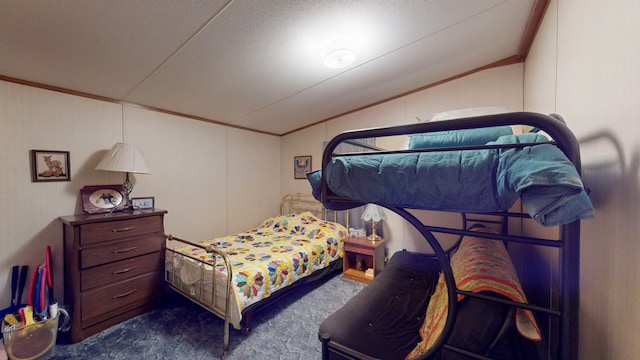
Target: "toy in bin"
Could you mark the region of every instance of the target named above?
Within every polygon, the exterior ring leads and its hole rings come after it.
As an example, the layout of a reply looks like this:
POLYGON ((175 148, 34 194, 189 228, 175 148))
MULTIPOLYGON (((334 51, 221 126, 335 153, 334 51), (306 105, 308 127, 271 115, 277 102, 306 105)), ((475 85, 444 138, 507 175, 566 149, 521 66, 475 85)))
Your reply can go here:
MULTIPOLYGON (((53 279, 51 267, 51 248, 47 245, 45 256, 45 264, 37 266, 32 278, 28 303, 26 306, 14 304, 12 288, 12 306, 2 320, 2 331, 4 346, 9 359, 16 360, 34 360, 50 353, 55 346, 58 328, 59 311, 57 302, 53 298, 53 279)), ((26 274, 20 276, 20 282, 24 282, 23 278, 26 274)))
POLYGON ((28 305, 23 311, 27 319, 25 326, 10 326, 4 321, 2 329, 4 345, 9 359, 14 360, 32 360, 37 359, 50 353, 54 349, 56 341, 58 326, 58 316, 36 322, 32 319, 29 319, 31 309, 28 305))

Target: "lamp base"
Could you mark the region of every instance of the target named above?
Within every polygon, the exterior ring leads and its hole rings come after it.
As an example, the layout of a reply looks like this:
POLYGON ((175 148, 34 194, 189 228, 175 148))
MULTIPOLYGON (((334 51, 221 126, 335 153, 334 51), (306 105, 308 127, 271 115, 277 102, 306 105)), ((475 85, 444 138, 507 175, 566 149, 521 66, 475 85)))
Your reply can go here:
POLYGON ((133 186, 129 179, 129 172, 126 172, 126 178, 123 184, 123 190, 125 197, 125 209, 131 207, 130 196, 131 191, 132 193, 133 187, 133 186))
POLYGON ((382 239, 376 232, 376 222, 372 220, 371 222, 372 224, 372 234, 366 238, 372 241, 378 241, 382 239))
POLYGON ((129 179, 129 172, 126 173, 126 178, 122 186, 123 190, 124 200, 123 198, 124 206, 115 206, 107 213, 109 214, 120 211, 125 211, 130 209, 133 210, 133 206, 130 200, 130 194, 133 190, 133 186, 129 179))
POLYGON ((130 204, 125 204, 122 206, 115 206, 108 212, 104 214, 110 214, 116 212, 132 211, 132 213, 135 209, 133 205, 129 203, 130 204))
POLYGON ((372 241, 378 241, 382 239, 381 237, 376 234, 373 234, 371 235, 366 238, 372 241))

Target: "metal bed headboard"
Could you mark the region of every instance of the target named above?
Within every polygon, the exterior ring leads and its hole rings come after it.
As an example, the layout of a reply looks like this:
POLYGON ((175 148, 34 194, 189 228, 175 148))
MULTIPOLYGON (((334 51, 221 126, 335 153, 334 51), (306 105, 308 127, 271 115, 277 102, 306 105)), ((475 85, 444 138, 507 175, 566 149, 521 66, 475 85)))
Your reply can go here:
POLYGON ((321 202, 317 201, 311 194, 295 193, 283 196, 280 208, 280 214, 297 214, 309 211, 321 219, 339 223, 349 229, 350 217, 350 212, 346 210, 342 211, 332 210, 326 209, 321 202))

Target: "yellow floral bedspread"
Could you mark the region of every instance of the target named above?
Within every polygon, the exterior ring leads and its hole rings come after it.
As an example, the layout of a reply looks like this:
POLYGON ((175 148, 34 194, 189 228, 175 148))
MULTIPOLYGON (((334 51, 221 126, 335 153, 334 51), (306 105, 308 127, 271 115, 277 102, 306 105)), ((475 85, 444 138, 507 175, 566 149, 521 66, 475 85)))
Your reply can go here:
MULTIPOLYGON (((283 215, 267 219, 260 227, 242 233, 200 242, 200 244, 209 245, 224 252, 232 263, 232 290, 236 297, 239 311, 319 269, 325 268, 331 262, 343 256, 342 239, 348 235, 345 227, 337 223, 321 220, 309 212, 299 214, 283 215)), ((178 252, 191 255, 209 264, 213 264, 212 255, 199 248, 185 245, 174 249, 178 252)), ((226 277, 226 270, 221 259, 216 260, 216 272, 226 277)))

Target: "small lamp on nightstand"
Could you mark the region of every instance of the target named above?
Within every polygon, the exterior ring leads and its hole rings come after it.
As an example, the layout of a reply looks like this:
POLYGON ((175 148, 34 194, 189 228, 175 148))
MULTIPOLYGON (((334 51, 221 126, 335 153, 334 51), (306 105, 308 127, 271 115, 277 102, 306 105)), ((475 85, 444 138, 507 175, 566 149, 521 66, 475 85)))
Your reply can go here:
POLYGON ((367 205, 361 217, 365 221, 372 221, 372 234, 368 238, 369 240, 376 241, 381 239, 381 237, 377 235, 376 230, 376 223, 383 220, 387 220, 387 217, 383 210, 380 206, 373 204, 367 204, 367 205))
POLYGON ((119 142, 114 145, 105 155, 96 167, 96 170, 113 171, 126 173, 126 177, 123 186, 126 204, 125 205, 125 209, 131 207, 130 198, 129 194, 133 191, 133 186, 129 179, 129 173, 137 173, 150 174, 151 172, 149 167, 146 162, 140 149, 135 144, 129 143, 121 143, 119 142))

